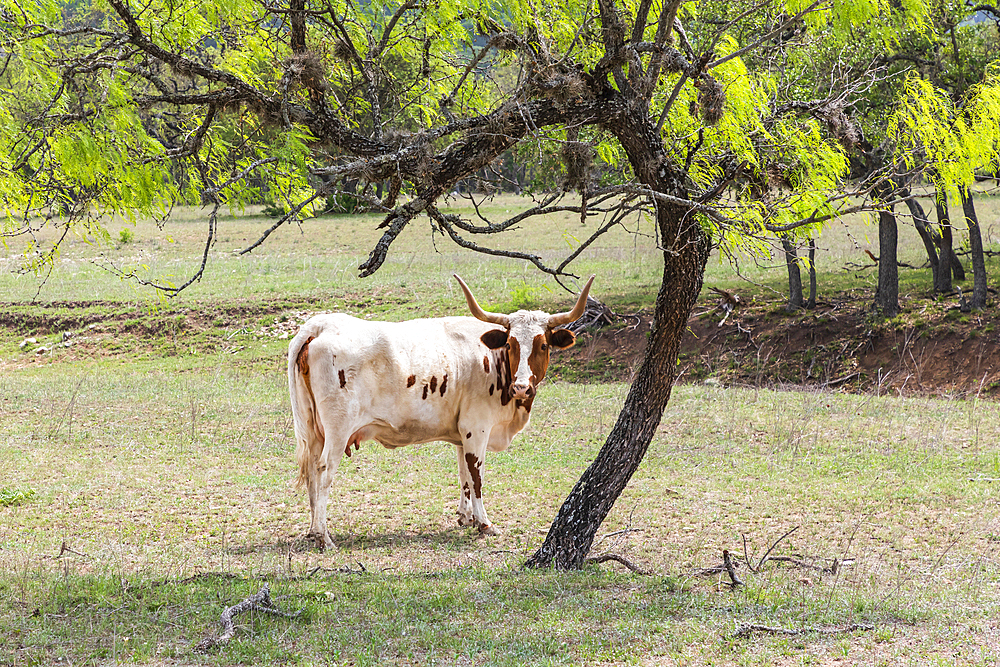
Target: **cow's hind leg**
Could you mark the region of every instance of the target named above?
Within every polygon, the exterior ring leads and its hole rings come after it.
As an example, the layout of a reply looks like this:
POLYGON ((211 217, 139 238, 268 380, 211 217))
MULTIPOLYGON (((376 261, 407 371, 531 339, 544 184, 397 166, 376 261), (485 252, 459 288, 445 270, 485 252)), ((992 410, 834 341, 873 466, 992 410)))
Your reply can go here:
POLYGON ((327 524, 327 508, 331 484, 345 450, 344 443, 348 439, 337 429, 327 429, 325 442, 318 447, 319 453, 312 457, 308 463, 307 474, 307 484, 309 493, 311 516, 310 527, 306 537, 314 542, 318 548, 323 549, 334 546, 327 524))

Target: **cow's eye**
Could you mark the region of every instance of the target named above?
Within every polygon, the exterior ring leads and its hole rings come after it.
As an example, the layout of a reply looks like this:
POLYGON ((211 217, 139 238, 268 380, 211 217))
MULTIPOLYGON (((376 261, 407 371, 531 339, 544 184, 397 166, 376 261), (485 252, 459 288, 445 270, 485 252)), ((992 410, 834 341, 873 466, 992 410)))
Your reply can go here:
POLYGON ((546 351, 548 349, 548 345, 547 344, 543 344, 540 346, 542 351, 546 351))

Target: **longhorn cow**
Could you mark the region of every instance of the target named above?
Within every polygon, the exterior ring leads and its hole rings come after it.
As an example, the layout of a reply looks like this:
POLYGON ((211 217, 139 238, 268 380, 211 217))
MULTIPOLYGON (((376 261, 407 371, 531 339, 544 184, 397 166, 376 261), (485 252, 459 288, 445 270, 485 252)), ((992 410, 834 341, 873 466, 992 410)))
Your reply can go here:
POLYGON ((473 317, 450 317, 394 322, 368 321, 337 313, 314 316, 303 325, 289 346, 288 372, 299 468, 298 484, 308 488, 312 521, 307 536, 322 549, 333 545, 327 526, 326 512, 332 478, 342 458, 363 441, 374 440, 389 448, 434 441, 450 442, 456 446, 460 489, 457 512, 459 526, 477 526, 482 534, 497 535, 482 502, 485 452, 507 450, 514 436, 527 426, 538 385, 546 374, 551 349, 567 349, 575 343, 574 333, 562 327, 583 315, 594 275, 588 280, 572 310, 552 315, 539 311, 518 311, 508 315, 484 311, 460 276, 454 275, 463 291, 473 317))

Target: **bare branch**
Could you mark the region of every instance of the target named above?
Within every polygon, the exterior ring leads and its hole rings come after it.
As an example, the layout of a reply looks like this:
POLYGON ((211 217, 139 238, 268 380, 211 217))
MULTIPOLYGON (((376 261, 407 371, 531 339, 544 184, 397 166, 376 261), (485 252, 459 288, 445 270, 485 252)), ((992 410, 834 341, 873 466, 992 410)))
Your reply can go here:
POLYGON ((585 563, 592 563, 596 564, 611 561, 617 562, 625 566, 631 571, 637 574, 648 576, 652 574, 652 571, 644 569, 634 564, 624 557, 616 554, 612 554, 608 553, 586 559, 585 563))
POLYGON ((384 30, 381 38, 371 57, 374 59, 380 58, 387 45, 395 26, 401 17, 408 11, 418 5, 417 0, 406 0, 396 11, 390 19, 384 30))
POLYGON ((533 264, 540 270, 553 276, 562 275, 573 277, 579 277, 573 274, 565 273, 549 267, 536 255, 517 251, 488 248, 467 240, 460 236, 454 229, 454 216, 443 214, 434 206, 427 206, 427 212, 439 227, 445 231, 458 246, 488 255, 524 260, 533 264))
POLYGON ((240 255, 248 254, 258 247, 277 229, 288 221, 297 217, 300 212, 317 198, 326 194, 324 190, 316 190, 310 197, 291 208, 291 210, 279 219, 258 238, 258 240, 238 253, 240 255))

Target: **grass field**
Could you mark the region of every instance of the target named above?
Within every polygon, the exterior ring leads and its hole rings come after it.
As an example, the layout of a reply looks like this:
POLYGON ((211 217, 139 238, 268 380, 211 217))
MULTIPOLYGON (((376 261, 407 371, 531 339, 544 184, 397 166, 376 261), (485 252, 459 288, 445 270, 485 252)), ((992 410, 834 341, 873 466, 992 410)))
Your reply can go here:
MULTIPOLYGON (((178 281, 196 266, 203 224, 194 210, 162 233, 149 223, 132 228, 134 238, 113 248, 76 242, 40 292, 35 278, 0 274, 9 326, 0 332, 0 664, 31 664, 670 665, 995 665, 1000 658, 1000 407, 996 403, 692 385, 678 387, 644 463, 600 532, 593 554, 615 553, 648 572, 642 575, 611 561, 577 573, 525 572, 519 566, 539 545, 560 503, 602 443, 628 390, 624 385, 547 382, 540 392, 531 426, 506 453, 488 456, 485 501, 502 535, 484 539, 454 524, 457 479, 451 447, 436 443, 390 451, 369 443, 341 466, 329 517, 336 548, 320 554, 299 540, 309 523, 306 492, 294 489, 293 441, 284 372, 285 338, 305 310, 334 308, 391 319, 462 312, 461 296, 449 276, 455 269, 494 308, 563 306, 569 299, 524 266, 458 251, 447 241, 413 228, 383 270, 368 282, 353 277, 376 233, 374 217, 326 218, 288 229, 248 259, 230 254, 271 222, 250 216, 225 221, 207 277, 178 299, 161 305, 93 265, 94 258, 145 265, 178 281), (222 610, 259 591, 265 581, 280 608, 301 613, 293 619, 258 613, 238 617, 236 638, 203 654, 193 650, 199 640, 219 634, 222 610), (773 558, 755 572, 739 567, 744 585, 731 590, 726 574, 702 572, 721 564, 723 549, 756 565, 774 543, 773 558), (186 331, 177 316, 186 308, 206 315, 204 328, 186 331), (126 312, 133 318, 104 331, 101 319, 126 312)), ((649 304, 660 276, 651 239, 621 231, 605 239, 578 271, 598 274, 595 293, 621 310, 649 304)), ((871 281, 873 269, 843 272, 844 263, 865 261, 853 242, 876 234, 857 219, 822 236, 821 286, 871 281)), ((751 288, 713 260, 707 282, 781 300, 784 268, 741 267, 761 287, 751 288)), ((553 221, 551 230, 525 229, 509 243, 552 257, 572 246, 575 220, 553 221)), ((997 201, 985 200, 981 208, 988 245, 997 248, 997 201)), ((919 262, 917 235, 904 232, 902 261, 919 262)), ((905 272, 903 290, 925 290, 926 270, 905 272)))

